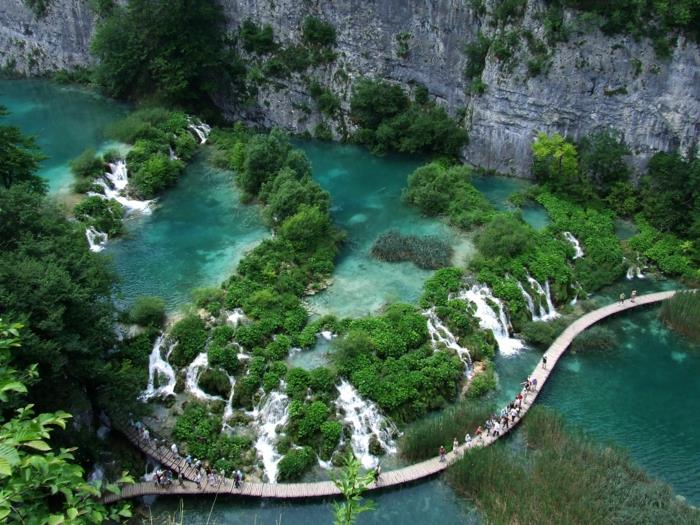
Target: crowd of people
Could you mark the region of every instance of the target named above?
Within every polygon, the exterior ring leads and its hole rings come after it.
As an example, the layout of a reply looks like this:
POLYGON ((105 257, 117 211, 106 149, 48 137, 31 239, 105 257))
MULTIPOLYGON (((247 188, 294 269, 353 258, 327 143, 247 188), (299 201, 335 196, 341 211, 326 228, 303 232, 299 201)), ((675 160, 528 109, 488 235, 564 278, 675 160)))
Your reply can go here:
MULTIPOLYGON (((174 481, 178 482, 179 486, 184 486, 185 480, 184 468, 190 467, 194 469, 194 481, 198 489, 202 489, 205 484, 212 486, 220 485, 226 480, 226 472, 222 468, 218 473, 208 464, 188 454, 184 459, 185 466, 183 468, 165 469, 159 467, 154 473, 153 480, 156 486, 163 488, 167 488, 173 485, 174 481)), ((139 421, 130 420, 129 425, 136 430, 139 442, 143 446, 151 445, 156 451, 160 445, 159 440, 151 435, 147 427, 139 421)), ((232 469, 231 476, 235 488, 240 490, 245 476, 240 469, 232 469)), ((179 449, 176 443, 171 443, 170 451, 176 460, 183 460, 179 453, 179 449)))
MULTIPOLYGON (((466 434, 464 440, 465 449, 478 445, 485 446, 485 438, 490 437, 498 437, 502 435, 512 428, 521 417, 523 406, 527 401, 529 395, 537 391, 537 378, 527 378, 522 384, 522 389, 510 403, 501 409, 500 413, 494 413, 484 424, 477 427, 473 439, 470 433, 466 434)), ((446 462, 447 458, 447 450, 442 444, 439 449, 439 462, 446 462)), ((459 440, 455 437, 453 441, 452 451, 456 456, 459 452, 459 440)))

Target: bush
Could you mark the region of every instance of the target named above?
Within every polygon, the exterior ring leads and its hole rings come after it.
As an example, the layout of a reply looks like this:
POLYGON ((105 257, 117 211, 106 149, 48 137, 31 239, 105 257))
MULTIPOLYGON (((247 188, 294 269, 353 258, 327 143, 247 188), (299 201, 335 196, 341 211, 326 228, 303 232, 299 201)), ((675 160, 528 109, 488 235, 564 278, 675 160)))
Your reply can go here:
POLYGON ((425 283, 423 294, 420 300, 421 307, 426 308, 436 305, 446 306, 449 294, 458 292, 462 285, 463 271, 458 268, 453 267, 441 269, 434 273, 425 283))
POLYGON ((170 160, 167 155, 161 153, 157 153, 148 158, 131 177, 131 185, 137 196, 143 199, 149 199, 154 197, 162 190, 175 184, 184 168, 183 164, 178 161, 170 160))
POLYGON ((465 69, 465 75, 467 79, 472 80, 481 77, 482 74, 485 67, 487 54, 491 45, 491 40, 481 32, 478 32, 475 40, 465 45, 465 54, 467 58, 467 65, 465 69))
POLYGON ((80 201, 74 208, 73 213, 76 219, 86 224, 95 228, 99 231, 107 234, 111 237, 119 235, 122 231, 123 223, 122 225, 123 210, 122 205, 115 201, 104 199, 98 196, 89 196, 80 201))
POLYGON ((320 428, 321 437, 322 441, 320 454, 321 458, 327 461, 330 459, 340 440, 343 428, 341 423, 337 421, 325 421, 320 428))
POLYGON ((470 383, 467 392, 467 396, 472 399, 481 397, 490 391, 495 389, 497 385, 496 381, 495 370, 493 363, 489 361, 485 361, 485 365, 482 371, 475 374, 470 383))
POLYGON ((316 463, 314 451, 309 447, 302 447, 304 448, 290 450, 281 460, 278 465, 278 481, 292 481, 300 479, 316 463))
POLYGON ((482 231, 477 234, 475 239, 475 243, 480 252, 487 257, 497 257, 512 258, 522 253, 527 250, 533 236, 533 231, 531 227, 515 216, 508 214, 498 214, 486 224, 482 231))
POLYGON ((451 260, 453 252, 452 247, 444 240, 435 236, 402 235, 398 230, 392 230, 379 236, 375 241, 371 249, 371 255, 380 260, 392 262, 410 261, 420 268, 427 269, 435 269, 448 266, 451 260))
POLYGON ((181 367, 187 366, 199 353, 204 351, 207 335, 206 328, 203 321, 197 316, 193 315, 188 315, 175 324, 170 332, 170 337, 178 343, 172 351, 170 360, 171 364, 181 367))
POLYGON ((259 26, 251 20, 245 20, 242 24, 240 30, 240 36, 243 48, 247 51, 259 54, 265 54, 274 51, 277 47, 274 41, 273 28, 269 25, 259 26))
POLYGON ((612 330, 603 326, 593 326, 578 335, 573 341, 571 345, 571 350, 575 352, 591 350, 607 350, 614 347, 616 343, 616 337, 612 330))
POLYGON ((313 16, 306 16, 302 23, 302 37, 304 42, 309 45, 317 47, 333 47, 336 42, 336 33, 335 29, 331 24, 313 16))
POLYGON ((522 327, 521 336, 529 343, 534 344, 545 348, 550 346, 566 327, 569 321, 560 318, 549 322, 541 321, 529 321, 522 327))
POLYGON ((213 368, 221 368, 229 374, 233 374, 239 369, 239 361, 237 355, 237 348, 231 345, 219 344, 212 341, 208 348, 208 359, 209 365, 213 368))
POLYGON ((104 174, 105 170, 104 163, 94 149, 87 149, 80 154, 80 155, 69 162, 70 167, 72 172, 76 177, 90 179, 98 178, 104 174))
POLYGON ((161 297, 145 296, 137 298, 129 313, 130 322, 146 327, 161 327, 165 319, 165 302, 161 297))
POLYGON ((227 399, 231 390, 231 385, 228 377, 221 369, 207 368, 200 374, 198 382, 198 386, 208 394, 221 397, 227 399))

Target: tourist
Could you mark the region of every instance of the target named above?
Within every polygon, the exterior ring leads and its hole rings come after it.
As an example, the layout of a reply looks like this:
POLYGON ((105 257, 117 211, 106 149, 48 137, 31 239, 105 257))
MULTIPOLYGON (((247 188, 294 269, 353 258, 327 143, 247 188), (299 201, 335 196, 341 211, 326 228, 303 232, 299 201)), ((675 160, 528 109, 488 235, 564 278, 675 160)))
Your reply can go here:
POLYGON ((180 487, 184 487, 184 481, 185 479, 182 470, 179 470, 178 475, 178 482, 180 487))
POLYGON ((200 471, 198 470, 195 476, 195 481, 197 488, 201 490, 202 486, 201 485, 202 476, 200 471))
POLYGON ((234 484, 235 488, 239 490, 241 483, 241 475, 240 470, 235 470, 233 474, 234 484))
POLYGON ((458 452, 459 444, 457 438, 455 437, 453 441, 453 452, 456 456, 458 452))
POLYGON ((439 449, 439 457, 440 457, 439 461, 441 462, 445 462, 445 459, 446 451, 445 447, 441 445, 439 449))
POLYGON ((534 377, 531 381, 531 387, 533 392, 537 391, 537 379, 535 378, 534 377))
POLYGON ((381 465, 378 463, 373 472, 374 480, 375 484, 378 484, 381 474, 381 465))
POLYGON ((177 443, 173 443, 170 448, 171 452, 176 456, 178 455, 178 448, 176 444, 177 443))
POLYGON ((185 459, 185 461, 188 466, 192 466, 193 462, 193 459, 191 455, 189 454, 188 454, 185 459))
POLYGON ((483 431, 482 427, 480 426, 478 426, 475 432, 475 436, 480 437, 482 435, 483 431))
POLYGON ((238 485, 239 486, 241 485, 243 480, 244 480, 244 476, 243 472, 239 469, 237 471, 236 469, 235 478, 237 479, 238 485))
POLYGON ((200 470, 202 466, 202 461, 198 459, 195 458, 195 468, 198 470, 200 470))
POLYGON ((620 293, 619 300, 620 304, 623 304, 625 300, 625 296, 624 292, 622 293, 620 293))
POLYGON ((637 291, 635 290, 634 289, 631 293, 630 299, 633 304, 637 295, 637 291))
POLYGON ((529 391, 530 385, 530 379, 528 378, 522 383, 521 384, 523 385, 523 389, 526 393, 529 391))
POLYGON ((470 447, 472 443, 472 439, 469 433, 468 432, 465 436, 465 447, 468 448, 470 447))
POLYGON ((225 469, 222 468, 220 471, 220 483, 223 483, 225 478, 225 469))
POLYGON ((216 483, 216 478, 213 472, 213 471, 210 470, 207 477, 209 486, 210 485, 215 485, 216 483))
POLYGON ((150 433, 148 429, 144 427, 142 435, 144 443, 145 442, 147 444, 150 438, 150 433))
POLYGON ((542 365, 543 369, 547 370, 547 356, 545 355, 543 355, 542 360, 542 365))

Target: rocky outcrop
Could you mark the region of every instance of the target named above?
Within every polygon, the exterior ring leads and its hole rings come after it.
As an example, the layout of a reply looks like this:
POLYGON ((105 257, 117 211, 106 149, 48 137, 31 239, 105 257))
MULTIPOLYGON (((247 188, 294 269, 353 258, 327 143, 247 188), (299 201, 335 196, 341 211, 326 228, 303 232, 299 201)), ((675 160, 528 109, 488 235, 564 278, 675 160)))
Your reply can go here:
POLYGON ((84 66, 90 63, 89 45, 95 23, 95 16, 89 6, 88 0, 52 0, 47 15, 38 19, 22 0, 1 0, 0 5, 0 66, 8 72, 22 74, 42 74, 47 72, 84 66))
MULTIPOLYGON (((312 13, 332 23, 337 31, 337 60, 329 64, 260 85, 255 102, 242 109, 223 96, 218 102, 230 117, 243 117, 268 126, 276 125, 297 132, 312 131, 323 119, 308 93, 308 79, 314 77, 341 98, 344 115, 330 124, 336 135, 352 125, 347 116, 352 83, 358 76, 376 76, 395 81, 410 89, 417 83, 425 85, 437 102, 459 117, 470 134, 470 144, 463 150, 466 161, 519 176, 527 176, 530 162, 530 145, 537 131, 558 132, 577 138, 596 130, 613 128, 621 132, 634 153, 636 162, 643 163, 654 151, 678 148, 686 152, 698 142, 700 130, 700 47, 680 37, 669 60, 658 60, 648 41, 636 41, 626 36, 607 37, 595 30, 572 32, 569 40, 553 47, 547 72, 532 77, 525 67, 530 54, 522 38, 509 67, 504 66, 491 51, 481 78, 487 87, 482 95, 471 95, 464 73, 466 59, 462 49, 480 31, 491 35, 497 30, 473 12, 465 0, 303 0, 221 0, 232 31, 245 19, 272 25, 277 40, 286 44, 300 41, 300 25, 305 16, 312 13)), ((20 0, 5 0, 0 10, 0 47, 5 53, 19 42, 41 49, 42 57, 32 70, 27 59, 16 59, 20 71, 39 70, 87 63, 92 18, 83 0, 54 0, 54 6, 44 21, 35 21, 20 0)), ((529 0, 525 14, 516 24, 543 40, 542 0, 529 0)), ((574 26, 575 13, 567 13, 568 22, 574 26)))

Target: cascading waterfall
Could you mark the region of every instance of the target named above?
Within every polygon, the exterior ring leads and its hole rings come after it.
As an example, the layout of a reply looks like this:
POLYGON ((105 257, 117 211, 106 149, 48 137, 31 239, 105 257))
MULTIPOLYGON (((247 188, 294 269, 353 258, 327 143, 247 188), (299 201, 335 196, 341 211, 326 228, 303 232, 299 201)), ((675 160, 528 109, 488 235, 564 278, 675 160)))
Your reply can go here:
POLYGON ((579 241, 574 236, 571 232, 565 231, 564 230, 563 235, 568 242, 574 247, 575 253, 572 259, 577 259, 584 256, 584 252, 581 246, 579 241))
POLYGON ((468 290, 461 291, 457 298, 469 301, 476 305, 476 310, 475 314, 479 321, 480 328, 491 330, 496 340, 500 353, 504 355, 513 355, 523 348, 523 342, 519 339, 510 337, 509 332, 509 321, 502 301, 494 296, 488 286, 478 284, 473 286, 468 290), (499 311, 496 313, 490 303, 494 304, 499 311))
POLYGON ((642 279, 646 278, 642 271, 642 264, 638 256, 635 264, 631 264, 627 269, 626 276, 627 280, 631 280, 635 278, 642 279))
POLYGON ((129 212, 139 212, 145 214, 151 213, 153 204, 156 200, 141 201, 127 198, 125 195, 128 185, 128 173, 126 161, 122 159, 114 163, 109 163, 110 170, 94 182, 103 189, 103 193, 89 192, 86 195, 93 196, 97 196, 104 199, 117 201, 129 212))
POLYGON ((237 308, 232 311, 225 312, 226 318, 226 322, 234 326, 235 327, 243 323, 248 319, 245 314, 241 308, 237 308))
MULTIPOLYGON (((279 436, 276 428, 285 426, 289 418, 289 401, 288 396, 280 391, 272 391, 262 400, 259 406, 253 410, 254 425, 258 436, 254 446, 258 454, 263 459, 264 471, 269 483, 276 483, 278 465, 283 456, 276 451, 275 445, 279 436)), ((284 383, 282 383, 279 390, 284 390, 284 383)))
MULTIPOLYGON (((155 397, 163 395, 165 396, 174 395, 176 380, 175 373, 171 365, 162 357, 161 352, 162 346, 165 340, 165 335, 160 335, 156 341, 149 357, 149 374, 148 383, 146 389, 141 393, 140 398, 143 401, 147 401, 155 397), (160 383, 162 375, 167 379, 167 383, 156 388, 154 386, 157 375, 160 383)), ((175 345, 173 343, 168 350, 168 356, 175 345)))
MULTIPOLYGON (((186 371, 185 390, 198 399, 205 401, 224 400, 222 397, 208 394, 198 386, 199 379, 202 371, 208 367, 208 353, 202 352, 196 357, 188 367, 186 371)), ((230 384, 230 389, 224 410, 223 417, 224 428, 226 428, 226 423, 233 415, 233 399, 235 383, 235 377, 227 373, 226 374, 230 384)))
POLYGON ((211 131, 211 127, 205 123, 191 117, 188 117, 188 127, 196 136, 199 140, 200 144, 205 144, 207 140, 208 136, 211 131))
POLYGON ((395 454, 397 449, 392 437, 397 431, 395 426, 388 419, 381 415, 380 411, 373 403, 363 400, 354 388, 349 382, 342 380, 338 388, 339 395, 335 403, 341 417, 352 429, 351 446, 355 455, 361 462, 364 467, 368 469, 375 467, 379 459, 369 453, 370 439, 375 436, 387 454, 395 454))
POLYGON ((100 252, 105 249, 108 240, 108 236, 106 233, 98 231, 93 226, 89 226, 85 232, 86 236, 89 246, 90 251, 95 252, 100 252))
POLYGON ((427 325, 432 346, 435 351, 440 350, 442 346, 455 351, 465 366, 465 374, 469 375, 472 365, 472 360, 468 349, 463 347, 457 342, 457 338, 451 333, 447 326, 444 325, 437 315, 434 307, 422 312, 427 319, 427 325))
POLYGON ((551 298, 550 285, 546 279, 544 289, 540 283, 528 274, 527 279, 531 288, 540 297, 536 306, 532 297, 519 281, 517 284, 525 300, 533 321, 548 321, 560 317, 554 306, 551 298), (542 303, 544 299, 544 306, 542 303))

